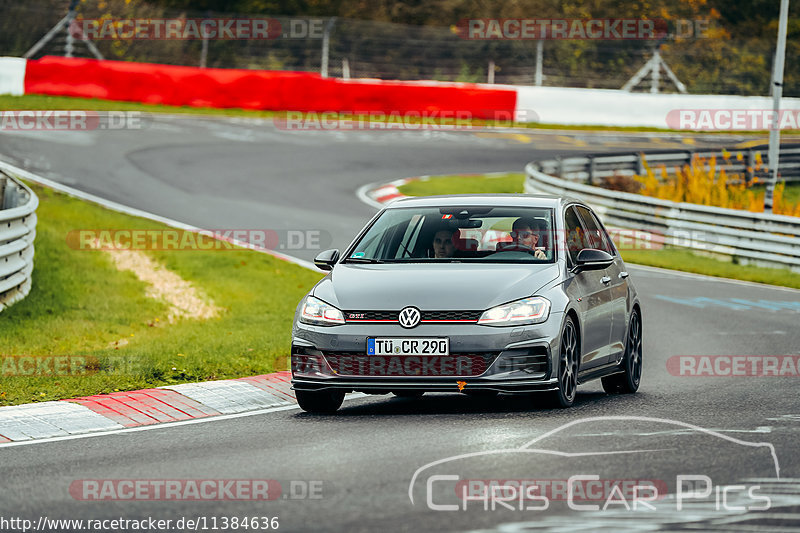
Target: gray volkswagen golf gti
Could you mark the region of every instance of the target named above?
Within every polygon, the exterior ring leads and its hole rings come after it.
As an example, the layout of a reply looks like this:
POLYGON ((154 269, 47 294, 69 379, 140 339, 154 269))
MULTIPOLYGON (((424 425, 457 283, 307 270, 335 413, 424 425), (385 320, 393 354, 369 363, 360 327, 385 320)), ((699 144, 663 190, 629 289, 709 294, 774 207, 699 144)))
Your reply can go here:
POLYGON ((362 230, 343 254, 333 249, 318 254, 314 264, 329 272, 298 305, 293 325, 291 354, 293 382, 300 408, 310 412, 335 412, 349 391, 414 397, 427 392, 459 392, 477 396, 544 391, 553 405, 567 408, 574 403, 578 384, 600 377, 607 393, 633 393, 638 389, 642 371, 642 314, 637 295, 620 256, 599 219, 588 206, 575 199, 540 195, 458 195, 401 199, 380 211, 362 230))

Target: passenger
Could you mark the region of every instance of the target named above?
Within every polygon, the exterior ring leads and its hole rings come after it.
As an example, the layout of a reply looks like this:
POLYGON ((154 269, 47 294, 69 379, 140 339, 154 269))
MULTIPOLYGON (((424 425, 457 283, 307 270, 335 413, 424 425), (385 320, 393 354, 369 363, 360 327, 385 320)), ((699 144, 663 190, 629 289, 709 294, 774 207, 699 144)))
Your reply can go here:
POLYGON ((432 243, 433 254, 434 258, 450 258, 454 257, 456 249, 453 238, 455 232, 450 229, 441 229, 435 233, 432 243))

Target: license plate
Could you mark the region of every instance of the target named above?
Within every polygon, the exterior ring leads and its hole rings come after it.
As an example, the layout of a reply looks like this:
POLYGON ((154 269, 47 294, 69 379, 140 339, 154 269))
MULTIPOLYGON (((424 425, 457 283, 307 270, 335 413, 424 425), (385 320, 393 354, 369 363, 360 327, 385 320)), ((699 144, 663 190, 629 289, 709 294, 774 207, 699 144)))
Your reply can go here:
POLYGON ((449 355, 449 338, 367 338, 367 355, 419 355, 442 356, 449 355))

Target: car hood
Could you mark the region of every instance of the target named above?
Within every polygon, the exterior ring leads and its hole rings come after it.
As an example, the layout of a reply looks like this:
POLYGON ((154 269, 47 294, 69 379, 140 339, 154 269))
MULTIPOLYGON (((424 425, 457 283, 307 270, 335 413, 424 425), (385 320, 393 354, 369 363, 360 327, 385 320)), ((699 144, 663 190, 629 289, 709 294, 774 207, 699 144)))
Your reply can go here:
POLYGON ((340 264, 314 288, 313 295, 344 310, 398 310, 406 306, 414 306, 421 309, 444 310, 481 310, 531 295, 557 277, 559 272, 558 265, 504 264, 447 263, 443 264, 404 264, 362 265, 340 264))

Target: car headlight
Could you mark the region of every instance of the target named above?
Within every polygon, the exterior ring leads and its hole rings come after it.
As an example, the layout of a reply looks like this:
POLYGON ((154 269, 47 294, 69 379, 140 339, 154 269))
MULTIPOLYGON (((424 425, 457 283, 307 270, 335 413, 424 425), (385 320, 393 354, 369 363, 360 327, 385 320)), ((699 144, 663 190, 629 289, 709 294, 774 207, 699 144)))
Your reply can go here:
POLYGON ((309 324, 322 325, 328 326, 344 324, 345 320, 343 314, 339 309, 312 296, 308 296, 303 304, 301 315, 301 322, 309 324))
POLYGON ((479 325, 500 326, 507 326, 533 324, 545 322, 549 316, 550 306, 550 301, 542 297, 531 297, 519 300, 491 308, 483 313, 478 322, 479 325))

